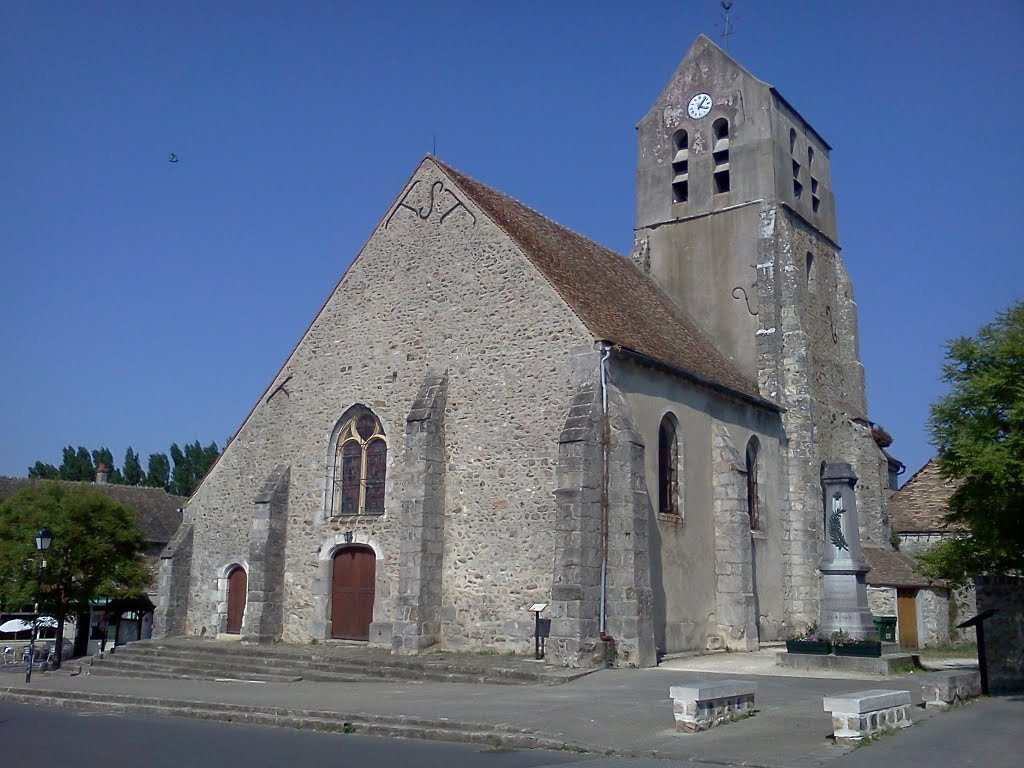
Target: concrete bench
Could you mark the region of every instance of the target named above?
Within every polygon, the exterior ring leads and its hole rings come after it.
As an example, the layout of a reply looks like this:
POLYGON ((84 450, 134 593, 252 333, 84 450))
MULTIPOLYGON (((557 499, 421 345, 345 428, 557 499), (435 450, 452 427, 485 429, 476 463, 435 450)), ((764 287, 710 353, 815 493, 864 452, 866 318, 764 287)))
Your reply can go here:
POLYGON ((730 721, 753 714, 756 688, 756 684, 748 681, 735 680, 704 681, 690 686, 670 686, 670 697, 673 701, 673 709, 676 731, 695 732, 706 730, 730 721))
POLYGON ((834 695, 823 698, 824 711, 831 712, 835 739, 841 742, 856 742, 865 737, 889 728, 908 727, 913 724, 910 714, 911 699, 909 691, 875 689, 834 695))
POLYGON ((928 675, 922 682, 922 698, 927 708, 941 708, 951 706, 972 697, 981 696, 981 681, 980 672, 976 670, 951 670, 928 675))

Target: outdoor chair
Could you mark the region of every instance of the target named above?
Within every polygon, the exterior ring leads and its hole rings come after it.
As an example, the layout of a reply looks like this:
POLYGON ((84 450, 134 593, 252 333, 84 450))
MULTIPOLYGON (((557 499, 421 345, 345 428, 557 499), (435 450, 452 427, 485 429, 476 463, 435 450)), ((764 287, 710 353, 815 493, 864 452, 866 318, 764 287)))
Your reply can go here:
POLYGON ((14 647, 8 645, 3 648, 2 655, 2 662, 4 665, 11 664, 15 663, 15 651, 14 647))

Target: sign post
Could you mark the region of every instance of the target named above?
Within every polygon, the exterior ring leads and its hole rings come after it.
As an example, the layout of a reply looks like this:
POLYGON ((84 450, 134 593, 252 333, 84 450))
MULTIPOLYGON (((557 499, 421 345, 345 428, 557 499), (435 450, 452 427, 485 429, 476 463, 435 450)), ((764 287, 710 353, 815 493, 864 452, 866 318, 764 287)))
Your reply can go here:
POLYGON ((548 603, 534 603, 528 610, 535 614, 535 659, 540 660, 544 658, 544 647, 546 638, 550 636, 550 631, 551 619, 541 619, 540 615, 543 610, 547 608, 548 603))

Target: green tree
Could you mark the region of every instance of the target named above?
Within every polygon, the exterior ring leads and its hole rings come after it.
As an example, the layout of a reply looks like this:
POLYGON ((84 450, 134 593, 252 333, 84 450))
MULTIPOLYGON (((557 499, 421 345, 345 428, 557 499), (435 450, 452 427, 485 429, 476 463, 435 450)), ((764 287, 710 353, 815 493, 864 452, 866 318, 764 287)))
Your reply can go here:
POLYGON ((919 557, 927 574, 960 582, 978 573, 1003 573, 1024 570, 1024 459, 1024 300, 998 314, 994 322, 981 328, 975 337, 962 337, 949 342, 941 378, 951 386, 948 394, 932 405, 929 426, 941 473, 957 485, 949 500, 947 520, 959 533, 919 557))
POLYGON ((36 479, 59 479, 59 472, 58 468, 51 464, 44 463, 40 461, 36 461, 34 465, 28 468, 28 477, 36 479))
POLYGON ((76 449, 69 445, 62 450, 62 464, 58 469, 59 479, 69 481, 92 482, 95 478, 95 470, 90 453, 84 446, 80 446, 76 449))
POLYGON ((161 453, 155 453, 149 455, 148 464, 148 470, 143 485, 153 487, 163 488, 167 489, 169 485, 170 475, 170 465, 167 456, 161 453))
POLYGON ((198 440, 185 446, 183 451, 176 443, 171 445, 170 452, 174 464, 169 491, 174 494, 184 496, 190 496, 208 471, 219 455, 219 450, 215 442, 204 448, 198 440))
POLYGON ((132 448, 128 447, 126 451, 123 467, 123 482, 128 485, 135 486, 141 485, 144 479, 144 475, 139 458, 132 448))
POLYGON ((101 596, 132 597, 142 594, 151 579, 141 555, 144 544, 135 513, 108 496, 90 487, 54 482, 41 482, 24 487, 0 504, 0 599, 6 604, 26 605, 33 604, 37 589, 37 554, 34 543, 35 532, 44 527, 49 528, 53 536, 51 547, 46 553, 38 595, 40 611, 54 616, 58 622, 57 658, 60 662, 65 617, 88 610, 89 601, 101 596))

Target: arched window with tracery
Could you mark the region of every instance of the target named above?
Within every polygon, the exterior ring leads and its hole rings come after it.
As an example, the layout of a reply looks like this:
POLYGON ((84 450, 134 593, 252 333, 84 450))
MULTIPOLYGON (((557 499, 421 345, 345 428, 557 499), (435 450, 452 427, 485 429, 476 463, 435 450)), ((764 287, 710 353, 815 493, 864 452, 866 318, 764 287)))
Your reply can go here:
POLYGON ((681 453, 676 419, 672 414, 665 414, 659 428, 658 472, 659 500, 659 513, 682 518, 681 491, 681 453))
POLYGON ((751 437, 747 445, 746 452, 747 496, 747 509, 749 517, 751 530, 760 531, 762 524, 762 510, 760 481, 759 452, 759 443, 756 437, 751 437))
POLYGON ((330 516, 368 514, 383 514, 387 453, 386 438, 380 420, 367 408, 358 405, 345 420, 336 435, 332 471, 330 516))

